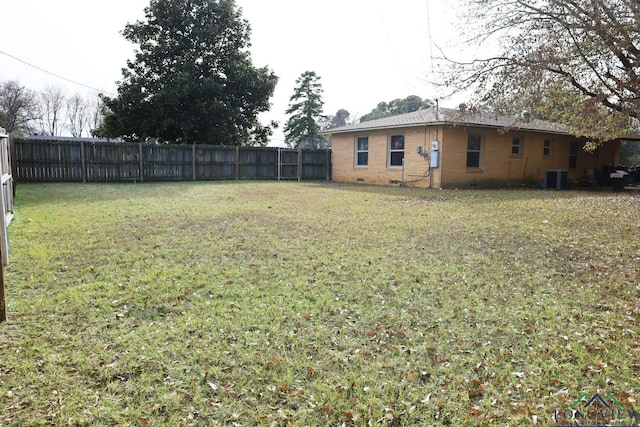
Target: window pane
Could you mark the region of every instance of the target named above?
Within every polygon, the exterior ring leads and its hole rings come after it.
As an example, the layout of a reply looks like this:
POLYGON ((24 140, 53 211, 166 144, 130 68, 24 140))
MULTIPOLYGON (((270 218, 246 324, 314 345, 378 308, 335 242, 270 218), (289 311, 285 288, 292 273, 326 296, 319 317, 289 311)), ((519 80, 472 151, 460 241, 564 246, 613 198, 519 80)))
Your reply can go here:
POLYGON ((519 137, 516 137, 512 139, 512 154, 520 154, 521 146, 521 141, 519 137))
POLYGON ((572 142, 570 148, 570 154, 573 155, 577 155, 579 150, 579 146, 577 142, 572 142))
POLYGON ((480 135, 476 135, 470 134, 468 137, 468 145, 467 150, 472 151, 480 151, 481 149, 481 137, 480 135))
POLYGON ((572 156, 570 159, 569 169, 576 169, 577 167, 577 158, 576 156, 572 156))
POLYGON ((357 150, 360 151, 364 151, 368 150, 368 137, 361 137, 357 139, 357 150))
POLYGON ((402 135, 395 135, 391 136, 391 142, 390 147, 391 145, 391 150, 403 150, 404 148, 404 136, 402 135))
POLYGON ((467 153, 467 168, 479 168, 480 166, 480 152, 478 151, 470 151, 468 152, 467 153))
POLYGON ((393 166, 402 166, 402 161, 404 157, 404 151, 398 151, 396 152, 391 152, 390 155, 390 165, 393 166))
POLYGON ((572 142, 570 148, 570 153, 569 168, 572 169, 577 169, 578 159, 579 146, 577 142, 572 142))
POLYGON ((359 152, 357 156, 357 165, 362 166, 367 166, 368 164, 368 152, 359 152))

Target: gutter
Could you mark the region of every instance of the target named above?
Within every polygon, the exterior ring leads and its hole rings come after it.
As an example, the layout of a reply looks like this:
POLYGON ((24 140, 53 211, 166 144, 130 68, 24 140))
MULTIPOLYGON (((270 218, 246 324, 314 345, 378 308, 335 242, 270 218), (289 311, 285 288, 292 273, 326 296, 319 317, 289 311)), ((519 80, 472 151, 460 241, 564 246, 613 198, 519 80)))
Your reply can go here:
MULTIPOLYGON (((440 120, 426 123, 413 123, 382 126, 374 126, 351 129, 340 130, 336 131, 331 129, 320 133, 328 135, 364 132, 383 129, 393 129, 419 127, 439 126, 460 127, 474 127, 490 129, 509 129, 522 132, 535 132, 556 135, 562 135, 575 136, 568 132, 560 130, 540 129, 512 126, 508 126, 481 124, 477 124, 469 122, 462 123, 460 122, 452 122, 444 120, 440 120)), ((624 138, 627 139, 640 140, 640 135, 633 138, 624 138)))

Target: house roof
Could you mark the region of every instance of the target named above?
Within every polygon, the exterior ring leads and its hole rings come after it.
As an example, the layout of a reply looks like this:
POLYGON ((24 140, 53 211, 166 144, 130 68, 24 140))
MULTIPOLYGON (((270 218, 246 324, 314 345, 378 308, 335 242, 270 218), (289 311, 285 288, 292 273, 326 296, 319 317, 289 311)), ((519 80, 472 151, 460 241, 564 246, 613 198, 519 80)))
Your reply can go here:
POLYGON ((428 108, 409 113, 372 120, 339 127, 327 130, 326 134, 335 134, 397 128, 436 125, 465 126, 473 126, 497 128, 508 128, 517 130, 532 131, 568 135, 569 133, 565 126, 547 121, 524 117, 511 117, 488 113, 464 112, 458 110, 443 108, 428 108))

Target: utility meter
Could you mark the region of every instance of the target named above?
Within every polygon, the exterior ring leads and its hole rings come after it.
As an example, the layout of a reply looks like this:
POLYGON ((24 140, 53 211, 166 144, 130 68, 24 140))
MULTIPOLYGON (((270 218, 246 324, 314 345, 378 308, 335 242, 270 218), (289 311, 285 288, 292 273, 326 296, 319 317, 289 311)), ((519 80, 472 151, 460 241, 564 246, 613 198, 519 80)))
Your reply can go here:
POLYGON ((438 168, 440 165, 440 158, 439 154, 441 154, 437 151, 432 151, 430 154, 429 158, 430 162, 430 167, 433 168, 438 168))
POLYGON ((435 140, 431 142, 431 145, 432 151, 439 151, 439 141, 435 140))

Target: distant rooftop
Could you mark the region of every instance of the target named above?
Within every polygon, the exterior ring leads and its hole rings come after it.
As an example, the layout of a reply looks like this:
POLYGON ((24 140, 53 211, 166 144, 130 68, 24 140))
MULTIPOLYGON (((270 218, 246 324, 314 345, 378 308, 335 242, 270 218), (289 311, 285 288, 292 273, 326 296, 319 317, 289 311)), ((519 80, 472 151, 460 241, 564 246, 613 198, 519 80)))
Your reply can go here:
POLYGON ((382 129, 419 126, 436 125, 467 126, 474 126, 498 128, 504 128, 560 134, 570 134, 565 126, 555 123, 525 116, 517 117, 501 116, 489 113, 464 112, 452 109, 435 108, 424 109, 409 113, 372 120, 339 127, 327 130, 326 134, 334 134, 382 129))

